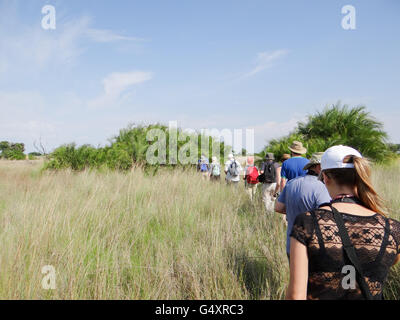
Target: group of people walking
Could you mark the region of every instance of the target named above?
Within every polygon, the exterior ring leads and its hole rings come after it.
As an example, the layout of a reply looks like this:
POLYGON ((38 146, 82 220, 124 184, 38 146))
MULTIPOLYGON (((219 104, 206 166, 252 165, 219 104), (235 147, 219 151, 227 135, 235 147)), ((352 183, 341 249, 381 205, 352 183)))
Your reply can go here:
MULTIPOLYGON (((374 189, 371 180, 371 168, 369 162, 355 149, 345 146, 334 146, 323 152, 314 153, 309 160, 302 156, 308 152, 302 143, 296 141, 287 149, 291 152, 283 157, 281 166, 275 160, 273 154, 267 154, 259 170, 255 165, 253 157, 248 157, 246 166, 243 173, 247 193, 254 200, 258 184, 262 184, 262 196, 267 212, 275 212, 285 215, 287 223, 287 242, 286 249, 290 267, 290 279, 286 299, 339 299, 378 300, 383 299, 383 291, 390 267, 396 264, 400 259, 400 222, 387 217, 383 200, 374 189)), ((231 154, 225 166, 226 180, 228 184, 238 185, 242 168, 231 154)), ((213 177, 212 164, 208 169, 208 176, 213 177)), ((217 159, 213 159, 213 164, 218 166, 217 159)))

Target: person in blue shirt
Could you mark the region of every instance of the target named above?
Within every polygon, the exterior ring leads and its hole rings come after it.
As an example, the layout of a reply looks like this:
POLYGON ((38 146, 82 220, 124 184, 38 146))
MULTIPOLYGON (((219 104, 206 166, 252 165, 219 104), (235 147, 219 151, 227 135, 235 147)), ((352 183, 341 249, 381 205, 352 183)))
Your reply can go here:
POLYGON ((207 179, 209 176, 209 161, 203 154, 199 160, 198 159, 198 164, 197 169, 200 173, 201 172, 203 179, 207 179))
POLYGON ((318 178, 321 171, 321 160, 323 153, 315 153, 307 165, 303 169, 308 171, 305 176, 300 176, 289 181, 275 204, 275 211, 286 215, 286 219, 288 223, 287 234, 287 245, 286 249, 289 258, 290 248, 290 235, 297 216, 303 213, 319 208, 320 205, 330 202, 331 198, 327 189, 323 183, 318 178))
POLYGON ((294 141, 289 148, 291 152, 291 158, 284 162, 282 166, 281 173, 281 178, 280 191, 284 191, 283 190, 287 182, 297 177, 306 175, 307 171, 303 169, 307 164, 309 160, 301 156, 307 153, 307 149, 303 147, 302 143, 298 141, 294 141))

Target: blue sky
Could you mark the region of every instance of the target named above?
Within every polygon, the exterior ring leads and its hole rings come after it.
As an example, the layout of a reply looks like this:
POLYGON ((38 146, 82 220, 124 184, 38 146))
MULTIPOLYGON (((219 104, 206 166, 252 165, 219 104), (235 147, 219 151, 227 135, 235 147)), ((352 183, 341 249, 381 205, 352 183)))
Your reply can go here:
POLYGON ((309 114, 339 101, 352 106, 365 105, 372 114, 384 123, 392 141, 400 144, 400 58, 400 2, 395 0, 341 1, 300 0, 248 1, 201 1, 183 0, 147 1, 65 0, 41 1, 0 0, 0 140, 24 142, 28 151, 33 151, 33 142, 40 139, 49 150, 68 142, 103 144, 127 124, 177 121, 181 128, 254 129, 256 151, 266 144, 267 140, 285 135, 309 114), (42 7, 49 4, 56 8, 56 30, 45 30, 41 27, 42 7), (348 4, 356 8, 356 30, 344 30, 341 25, 343 6, 348 4))

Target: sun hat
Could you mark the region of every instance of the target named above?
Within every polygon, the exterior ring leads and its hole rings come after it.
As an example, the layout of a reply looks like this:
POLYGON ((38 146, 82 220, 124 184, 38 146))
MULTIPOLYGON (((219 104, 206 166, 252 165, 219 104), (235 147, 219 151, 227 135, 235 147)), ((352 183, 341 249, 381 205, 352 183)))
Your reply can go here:
POLYGON ((325 152, 318 152, 313 154, 309 162, 303 169, 304 170, 308 170, 315 165, 321 164, 321 160, 324 153, 325 152))
POLYGON ((265 157, 266 160, 275 160, 274 154, 272 153, 267 153, 265 157))
POLYGON ((346 157, 351 156, 355 156, 361 158, 363 157, 357 150, 347 146, 340 145, 334 146, 326 150, 322 157, 321 162, 321 170, 335 169, 348 168, 354 168, 354 163, 345 163, 344 161, 346 157))
POLYGON ((287 148, 294 153, 299 154, 303 154, 307 153, 307 149, 303 147, 303 146, 302 142, 297 141, 293 141, 292 145, 289 147, 287 148))

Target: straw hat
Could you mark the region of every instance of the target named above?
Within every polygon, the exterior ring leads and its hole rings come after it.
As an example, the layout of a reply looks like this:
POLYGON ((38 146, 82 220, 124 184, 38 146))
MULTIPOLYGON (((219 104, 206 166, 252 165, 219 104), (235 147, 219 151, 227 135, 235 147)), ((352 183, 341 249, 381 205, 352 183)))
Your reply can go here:
POLYGON ((303 144, 301 142, 297 141, 293 141, 292 145, 289 147, 288 147, 291 152, 298 154, 305 154, 307 153, 307 149, 303 147, 303 144))

